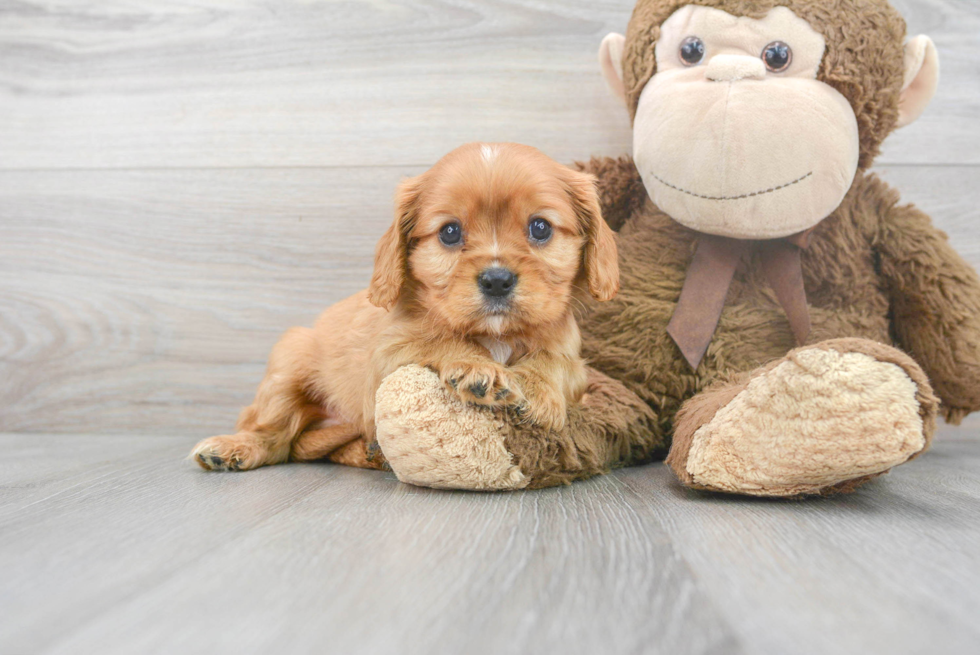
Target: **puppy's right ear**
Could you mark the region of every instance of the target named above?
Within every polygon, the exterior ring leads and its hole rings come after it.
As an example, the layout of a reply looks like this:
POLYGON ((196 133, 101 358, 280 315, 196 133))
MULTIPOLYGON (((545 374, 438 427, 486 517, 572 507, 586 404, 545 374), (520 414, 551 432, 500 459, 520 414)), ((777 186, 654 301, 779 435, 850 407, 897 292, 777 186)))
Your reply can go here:
POLYGON ((417 220, 419 198, 421 194, 423 175, 403 181, 398 187, 395 197, 395 214, 393 222, 377 244, 374 271, 368 292, 369 301, 378 307, 390 310, 398 300, 407 275, 407 261, 409 236, 417 220))

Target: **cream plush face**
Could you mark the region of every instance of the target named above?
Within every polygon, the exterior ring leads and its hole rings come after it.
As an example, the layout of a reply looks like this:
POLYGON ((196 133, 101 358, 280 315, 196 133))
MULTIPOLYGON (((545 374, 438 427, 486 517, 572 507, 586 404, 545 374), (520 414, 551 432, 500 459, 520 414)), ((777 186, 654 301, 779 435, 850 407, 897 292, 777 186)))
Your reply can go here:
POLYGON ((816 225, 838 207, 853 182, 859 159, 859 132, 854 112, 842 94, 816 78, 826 46, 824 37, 786 7, 776 7, 760 20, 734 16, 710 7, 684 6, 663 23, 655 51, 657 71, 640 96, 634 123, 634 159, 650 196, 661 209, 683 225, 702 232, 734 238, 771 239, 793 235, 816 225), (789 46, 792 58, 784 70, 772 71, 763 58, 766 48, 777 41, 789 46), (703 56, 695 63, 683 60, 682 45, 693 36, 703 44, 703 56))

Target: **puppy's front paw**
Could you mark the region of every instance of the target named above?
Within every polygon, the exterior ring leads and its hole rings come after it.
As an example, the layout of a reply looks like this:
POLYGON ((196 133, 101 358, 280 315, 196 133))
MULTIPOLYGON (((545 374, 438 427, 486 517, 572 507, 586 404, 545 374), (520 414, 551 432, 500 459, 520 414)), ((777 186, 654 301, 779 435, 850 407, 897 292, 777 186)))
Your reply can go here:
POLYGON ((192 451, 190 457, 200 466, 206 470, 215 471, 238 471, 251 469, 261 466, 264 462, 258 445, 246 435, 238 434, 212 437, 199 442, 192 451))
POLYGON ((510 383, 508 374, 503 367, 493 361, 460 361, 443 367, 440 373, 441 380, 451 390, 458 394, 464 402, 491 407, 501 407, 516 404, 520 399, 519 394, 510 383))
POLYGON ((523 374, 517 377, 516 384, 521 390, 524 399, 518 406, 518 413, 526 420, 545 429, 559 431, 564 428, 567 417, 567 403, 565 397, 556 387, 539 376, 523 374))
POLYGON ((531 422, 548 430, 560 431, 565 426, 567 414, 567 406, 564 398, 557 397, 539 397, 533 400, 527 399, 519 406, 522 414, 531 422))

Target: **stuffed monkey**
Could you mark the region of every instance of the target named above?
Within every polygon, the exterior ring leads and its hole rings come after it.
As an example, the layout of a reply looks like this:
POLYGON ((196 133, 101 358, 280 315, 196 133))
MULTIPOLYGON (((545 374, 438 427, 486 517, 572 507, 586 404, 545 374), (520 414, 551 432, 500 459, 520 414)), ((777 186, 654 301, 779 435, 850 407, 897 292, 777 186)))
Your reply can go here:
POLYGON ((579 167, 597 176, 605 219, 618 233, 622 290, 613 302, 588 305, 580 319, 586 357, 593 367, 588 392, 559 433, 547 433, 506 416, 464 406, 427 370, 410 366, 389 376, 377 394, 378 451, 358 440, 331 454, 332 460, 362 466, 388 466, 404 481, 425 486, 478 489, 533 488, 561 483, 664 456, 683 485, 730 493, 785 497, 848 491, 927 450, 940 412, 952 424, 980 408, 980 280, 923 212, 899 202, 898 193, 867 171, 888 133, 917 119, 933 96, 938 80, 938 54, 928 37, 905 38, 905 21, 885 0, 639 0, 625 36, 608 35, 600 47, 600 64, 611 89, 624 101, 634 128, 633 158, 596 159, 579 167))

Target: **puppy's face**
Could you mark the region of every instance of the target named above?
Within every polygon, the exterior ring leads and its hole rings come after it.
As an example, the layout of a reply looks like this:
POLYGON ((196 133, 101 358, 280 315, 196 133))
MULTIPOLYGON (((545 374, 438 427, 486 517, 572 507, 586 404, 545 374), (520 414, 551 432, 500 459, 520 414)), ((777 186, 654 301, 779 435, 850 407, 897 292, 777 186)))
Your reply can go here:
POLYGON ((396 221, 379 246, 371 298, 378 305, 391 307, 399 296, 419 306, 425 320, 460 334, 503 335, 521 333, 564 317, 576 285, 585 283, 598 299, 610 299, 619 287, 615 243, 600 213, 593 177, 563 167, 533 148, 511 144, 470 144, 450 153, 430 171, 401 185, 396 203, 396 221))

